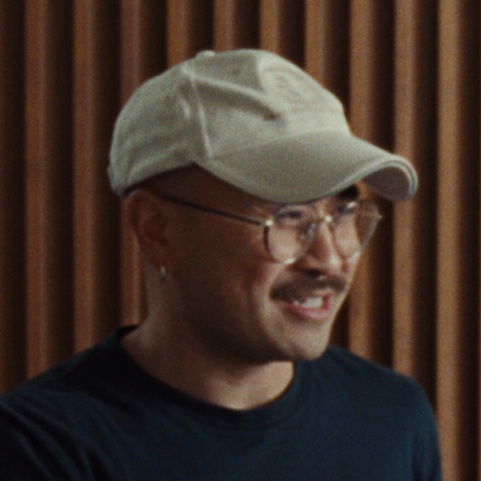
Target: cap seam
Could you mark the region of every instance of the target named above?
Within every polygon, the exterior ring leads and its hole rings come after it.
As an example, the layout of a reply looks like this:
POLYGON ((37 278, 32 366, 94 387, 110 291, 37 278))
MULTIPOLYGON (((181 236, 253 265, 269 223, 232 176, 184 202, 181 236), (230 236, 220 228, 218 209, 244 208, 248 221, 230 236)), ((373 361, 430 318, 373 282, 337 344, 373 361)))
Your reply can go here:
POLYGON ((191 65, 186 64, 186 73, 194 96, 197 104, 196 112, 198 116, 201 129, 202 136, 203 142, 204 152, 210 160, 212 157, 212 147, 209 136, 207 130, 207 126, 205 109, 202 100, 200 93, 199 93, 195 79, 195 74, 190 66, 191 65))

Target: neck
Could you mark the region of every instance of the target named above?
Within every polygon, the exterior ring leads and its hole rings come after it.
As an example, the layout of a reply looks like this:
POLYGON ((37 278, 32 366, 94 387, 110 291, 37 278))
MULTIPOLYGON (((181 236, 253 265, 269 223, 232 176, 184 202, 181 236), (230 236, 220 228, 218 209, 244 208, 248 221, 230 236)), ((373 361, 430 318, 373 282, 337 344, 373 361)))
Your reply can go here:
POLYGON ((293 379, 294 369, 293 363, 289 361, 272 362, 259 364, 238 362, 209 354, 199 346, 190 345, 186 348, 185 338, 180 341, 172 338, 159 331, 158 323, 148 320, 123 339, 122 343, 127 352, 136 363, 150 375, 176 389, 210 403, 232 409, 243 410, 264 406, 274 401, 286 391, 293 379))

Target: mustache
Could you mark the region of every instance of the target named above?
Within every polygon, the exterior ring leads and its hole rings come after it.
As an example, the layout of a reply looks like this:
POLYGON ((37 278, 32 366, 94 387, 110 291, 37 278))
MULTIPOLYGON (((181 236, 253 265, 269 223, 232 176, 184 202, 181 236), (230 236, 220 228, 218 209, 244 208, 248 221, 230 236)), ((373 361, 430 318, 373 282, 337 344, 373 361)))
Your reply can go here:
POLYGON ((329 289, 336 293, 340 293, 346 290, 348 286, 348 281, 344 277, 336 275, 321 275, 323 276, 313 277, 303 276, 279 285, 273 289, 272 294, 273 298, 288 299, 303 297, 307 297, 311 293, 321 290, 329 289))

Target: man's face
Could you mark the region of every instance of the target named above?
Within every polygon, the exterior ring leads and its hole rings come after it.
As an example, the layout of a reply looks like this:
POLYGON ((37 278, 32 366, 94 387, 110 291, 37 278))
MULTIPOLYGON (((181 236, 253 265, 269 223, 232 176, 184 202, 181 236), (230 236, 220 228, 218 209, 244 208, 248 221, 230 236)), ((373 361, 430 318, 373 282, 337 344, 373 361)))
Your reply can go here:
MULTIPOLYGON (((170 288, 175 295, 171 296, 178 321, 177 327, 186 333, 185 339, 193 340, 214 355, 251 363, 291 360, 307 360, 320 356, 326 348, 335 317, 348 292, 358 260, 358 255, 346 260, 340 257, 325 226, 321 227, 316 240, 306 254, 294 263, 286 265, 273 260, 264 247, 262 227, 214 215, 174 204, 169 204, 175 220, 172 227, 169 257, 170 288)), ((280 207, 275 204, 265 202, 243 193, 201 171, 196 174, 195 187, 177 190, 174 196, 193 203, 228 212, 263 219, 280 207)), ((322 217, 338 198, 322 199, 313 204, 322 217)))

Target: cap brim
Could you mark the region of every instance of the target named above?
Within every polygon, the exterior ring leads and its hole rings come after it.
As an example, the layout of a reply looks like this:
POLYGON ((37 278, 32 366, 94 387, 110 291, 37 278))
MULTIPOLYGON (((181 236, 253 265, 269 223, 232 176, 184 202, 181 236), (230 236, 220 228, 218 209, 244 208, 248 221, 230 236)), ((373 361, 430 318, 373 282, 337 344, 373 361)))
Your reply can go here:
POLYGON ((296 203, 305 202, 336 194, 362 179, 373 191, 392 201, 403 201, 413 195, 417 187, 417 175, 412 165, 404 158, 390 153, 352 135, 329 131, 323 131, 284 139, 210 159, 201 166, 225 181, 257 197, 279 203, 296 203))

